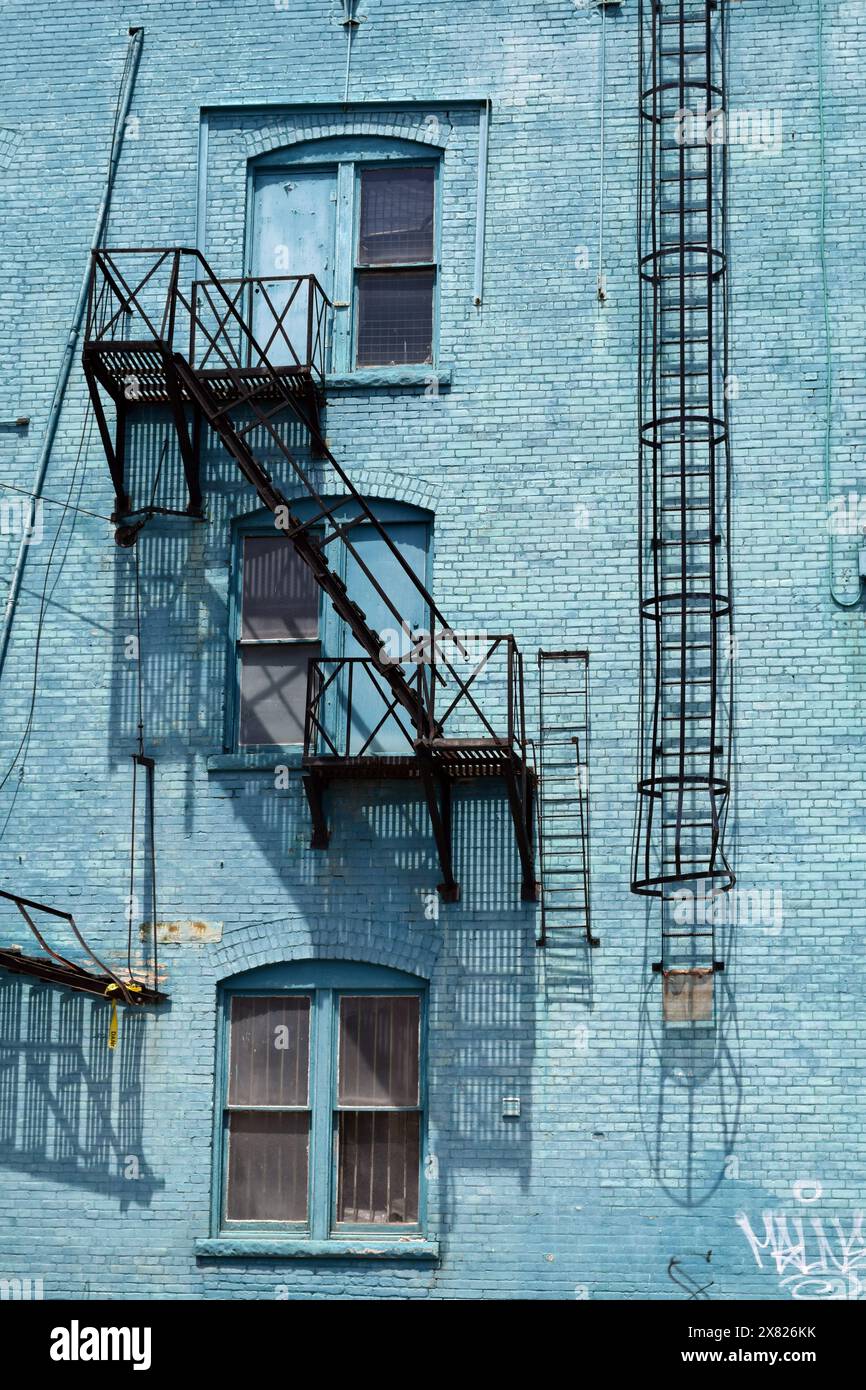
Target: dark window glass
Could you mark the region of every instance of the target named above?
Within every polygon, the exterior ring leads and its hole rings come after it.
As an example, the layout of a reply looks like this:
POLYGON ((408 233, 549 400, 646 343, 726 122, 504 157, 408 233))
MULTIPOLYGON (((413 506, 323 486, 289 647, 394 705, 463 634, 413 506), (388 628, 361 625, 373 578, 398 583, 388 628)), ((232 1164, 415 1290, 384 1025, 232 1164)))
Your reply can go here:
POLYGON ((357 360, 358 366, 432 362, 434 271, 423 271, 363 272, 358 275, 358 335, 357 360))
POLYGON ((249 537, 244 539, 243 558, 243 608, 242 637, 260 639, 310 640, 316 638, 318 633, 319 589, 307 565, 300 559, 291 542, 276 534, 272 537, 249 537))
POLYGON ((304 1112, 252 1112, 231 1112, 229 1124, 227 1219, 238 1221, 305 1221, 307 1213, 309 1150, 309 1114, 304 1112))
POLYGON ((306 1105, 308 1101, 310 1002, 308 997, 285 995, 273 997, 239 996, 232 999, 229 1092, 229 1104, 245 1106, 306 1105))
POLYGON ((308 660, 320 654, 320 643, 296 643, 289 645, 244 646, 241 650, 241 696, 240 745, 245 746, 278 744, 287 745, 302 743, 304 730, 308 660))
POLYGON ((412 996, 345 996, 340 1003, 339 1103, 343 1105, 382 1106, 413 1106, 418 1104, 418 1065, 419 999, 412 996))
POLYGON ((398 1224, 417 1221, 419 1216, 418 1196, 420 1149, 420 1118, 418 1113, 368 1112, 340 1112, 338 1131, 338 1175, 337 1222, 345 1223, 398 1224))
POLYGON ((401 264, 433 261, 434 251, 434 170, 430 168, 401 168, 363 170, 361 177, 360 237, 358 263, 364 265, 401 264))
POLYGON ((237 996, 231 1002, 228 1098, 228 1155, 226 1212, 227 1220, 301 1222, 307 1218, 310 1120, 309 1101, 310 997, 285 995, 273 997, 237 996))
POLYGON ((303 742, 308 660, 318 655, 319 590, 310 572, 289 541, 279 535, 245 538, 243 547, 239 742, 242 746, 299 744, 303 742))
POLYGON ((419 1070, 420 999, 416 996, 343 996, 340 1001, 338 1072, 338 1151, 337 1222, 347 1223, 397 1224, 417 1221, 420 1150, 419 1070))

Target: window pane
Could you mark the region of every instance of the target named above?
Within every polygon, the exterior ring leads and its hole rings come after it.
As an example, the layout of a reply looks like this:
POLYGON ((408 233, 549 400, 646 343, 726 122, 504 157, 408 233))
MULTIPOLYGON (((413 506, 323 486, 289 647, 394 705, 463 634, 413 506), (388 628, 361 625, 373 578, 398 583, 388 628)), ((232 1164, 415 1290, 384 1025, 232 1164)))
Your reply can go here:
POLYGON ((312 639, 318 636, 319 589, 308 568, 298 555, 290 541, 279 536, 245 538, 243 552, 242 636, 246 638, 269 639, 312 639))
POLYGON ((417 996, 383 997, 360 996, 340 998, 339 1101, 341 1105, 413 1106, 419 1102, 419 1031, 420 1001, 417 996))
POLYGON ((432 358, 433 303, 434 273, 430 271, 406 271, 391 273, 365 272, 358 276, 358 338, 357 365, 393 365, 430 362, 432 358))
POLYGON ((231 1105, 306 1105, 308 1101, 310 998, 300 996, 285 996, 268 998, 236 996, 231 1001, 230 1067, 228 1099, 231 1105))
POLYGON ((235 1112, 229 1116, 229 1147, 226 1215, 229 1220, 302 1221, 306 1219, 309 1159, 309 1114, 298 1112, 272 1114, 235 1112))
POLYGON ((434 170, 430 168, 406 169, 391 168, 364 171, 361 176, 361 196, 359 264, 387 264, 432 261, 434 249, 434 170))
POLYGON ((240 743, 244 746, 264 744, 299 744, 303 742, 308 660, 320 654, 320 643, 295 643, 289 646, 241 647, 241 686, 240 743))
POLYGON ((420 1118, 418 1113, 399 1113, 341 1112, 339 1116, 337 1221, 391 1224, 418 1221, 420 1118))

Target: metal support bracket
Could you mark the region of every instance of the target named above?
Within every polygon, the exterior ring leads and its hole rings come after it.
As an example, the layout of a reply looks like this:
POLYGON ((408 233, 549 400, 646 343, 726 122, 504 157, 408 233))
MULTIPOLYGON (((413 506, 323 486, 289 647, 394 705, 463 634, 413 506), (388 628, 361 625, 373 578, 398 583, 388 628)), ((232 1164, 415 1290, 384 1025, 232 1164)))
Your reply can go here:
POLYGON ((525 804, 521 797, 515 770, 512 768, 505 772, 505 781, 522 871, 521 900, 525 902, 537 902, 540 898, 541 886, 536 877, 533 844, 533 825, 534 783, 528 782, 525 804))
POLYGON ((452 787, 447 777, 437 777, 429 759, 419 755, 422 779, 435 842, 444 880, 436 887, 443 902, 457 902, 460 898, 460 888, 454 876, 452 849, 452 787))
POLYGON ((323 794, 324 780, 319 774, 311 771, 303 775, 302 782, 309 806, 313 829, 309 848, 323 850, 328 848, 330 840, 330 833, 325 813, 323 794))

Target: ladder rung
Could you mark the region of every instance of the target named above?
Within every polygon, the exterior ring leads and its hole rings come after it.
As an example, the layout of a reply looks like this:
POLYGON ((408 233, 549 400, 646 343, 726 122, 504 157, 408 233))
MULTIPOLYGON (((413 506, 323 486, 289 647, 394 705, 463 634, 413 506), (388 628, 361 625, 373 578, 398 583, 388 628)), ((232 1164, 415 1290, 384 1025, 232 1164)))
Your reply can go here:
MULTIPOLYGON (((675 281, 700 279, 707 280, 710 276, 707 271, 692 272, 684 271, 681 276, 679 273, 664 275, 658 277, 660 283, 671 283, 675 281)), ((672 249, 684 249, 688 253, 692 248, 681 248, 681 243, 662 243, 662 245, 672 249)), ((714 271, 710 273, 714 276, 718 273, 714 271)))
POLYGON ((696 931, 692 932, 685 931, 681 932, 662 932, 662 940, 677 939, 711 938, 715 934, 711 931, 696 931))
MULTIPOLYGON (((691 539, 681 538, 669 540, 657 540, 652 543, 656 548, 668 548, 672 547, 685 548, 718 544, 719 538, 715 537, 711 538, 703 538, 691 539)), ((706 576, 690 575, 686 577, 692 579, 704 578, 706 576)), ((668 576, 672 578, 677 576, 668 576)))
POLYGON ((720 745, 713 749, 705 748, 691 748, 666 750, 659 748, 655 750, 654 756, 659 758, 684 757, 714 757, 722 755, 722 749, 720 745))

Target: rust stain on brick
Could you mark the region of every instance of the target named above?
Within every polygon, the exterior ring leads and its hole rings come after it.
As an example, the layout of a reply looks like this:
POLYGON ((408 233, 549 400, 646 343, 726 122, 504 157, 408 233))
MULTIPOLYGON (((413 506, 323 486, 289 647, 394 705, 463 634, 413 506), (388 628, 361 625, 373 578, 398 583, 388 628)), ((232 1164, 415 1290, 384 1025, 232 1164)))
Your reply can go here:
MULTIPOLYGON (((195 919, 186 919, 174 921, 161 921, 156 923, 157 943, 168 945, 197 944, 209 944, 221 941, 223 930, 223 922, 211 922, 195 919)), ((143 939, 149 937, 152 930, 151 924, 147 923, 140 928, 143 939)))

